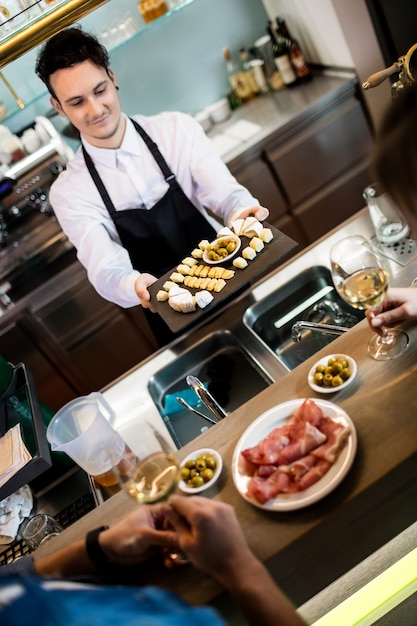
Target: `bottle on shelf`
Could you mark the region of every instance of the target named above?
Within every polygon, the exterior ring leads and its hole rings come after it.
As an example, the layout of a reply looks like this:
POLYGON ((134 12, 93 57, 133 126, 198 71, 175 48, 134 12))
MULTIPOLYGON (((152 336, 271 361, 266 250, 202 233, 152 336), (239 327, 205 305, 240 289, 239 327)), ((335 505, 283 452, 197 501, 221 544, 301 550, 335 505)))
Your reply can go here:
POLYGON ((285 84, 279 71, 274 61, 271 37, 268 35, 264 35, 264 36, 255 41, 252 50, 255 63, 258 60, 262 61, 261 70, 262 68, 267 84, 267 89, 263 88, 263 92, 267 91, 269 86, 273 91, 278 91, 285 88, 285 84))
POLYGON ((253 72, 259 89, 259 93, 262 94, 269 93, 270 87, 267 80, 265 64, 265 60, 261 56, 257 54, 257 50, 255 47, 251 47, 248 52, 249 54, 249 59, 248 64, 253 72))
POLYGON ((253 94, 254 95, 258 95, 261 90, 256 78, 256 76, 253 68, 250 64, 249 53, 244 47, 239 50, 239 54, 241 61, 241 69, 248 84, 253 94))
POLYGON ((245 103, 253 98, 254 94, 251 89, 248 81, 244 73, 232 58, 229 48, 223 48, 223 54, 226 64, 227 76, 233 91, 241 103, 245 103))
POLYGON ((276 19, 277 31, 290 42, 289 47, 289 51, 290 59, 299 82, 306 82, 312 79, 312 72, 305 59, 303 52, 299 45, 297 40, 292 37, 284 19, 278 16, 276 19))
POLYGON ((267 32, 271 38, 273 49, 274 61, 281 75, 284 82, 287 87, 294 87, 297 83, 297 77, 291 62, 289 52, 289 40, 281 35, 282 34, 276 32, 273 24, 270 19, 267 24, 267 32))

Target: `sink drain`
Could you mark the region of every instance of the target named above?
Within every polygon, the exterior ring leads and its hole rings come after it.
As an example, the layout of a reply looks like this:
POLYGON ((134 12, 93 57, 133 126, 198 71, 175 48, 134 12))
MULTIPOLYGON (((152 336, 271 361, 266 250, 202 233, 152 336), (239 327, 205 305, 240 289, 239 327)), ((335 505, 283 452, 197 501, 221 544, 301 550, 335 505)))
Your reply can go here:
POLYGON ((380 251, 383 256, 395 261, 401 265, 405 266, 417 258, 417 243, 412 238, 408 237, 392 244, 381 244, 374 236, 371 240, 372 244, 380 251))

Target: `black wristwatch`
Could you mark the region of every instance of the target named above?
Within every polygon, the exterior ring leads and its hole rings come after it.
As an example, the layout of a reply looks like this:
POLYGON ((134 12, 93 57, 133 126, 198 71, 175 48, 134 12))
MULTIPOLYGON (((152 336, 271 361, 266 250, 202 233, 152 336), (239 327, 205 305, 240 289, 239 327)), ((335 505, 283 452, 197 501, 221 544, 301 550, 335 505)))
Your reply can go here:
POLYGON ((100 574, 108 574, 113 571, 116 565, 107 556, 100 545, 98 538, 101 532, 109 528, 109 526, 102 526, 88 532, 86 536, 86 551, 92 563, 100 574))

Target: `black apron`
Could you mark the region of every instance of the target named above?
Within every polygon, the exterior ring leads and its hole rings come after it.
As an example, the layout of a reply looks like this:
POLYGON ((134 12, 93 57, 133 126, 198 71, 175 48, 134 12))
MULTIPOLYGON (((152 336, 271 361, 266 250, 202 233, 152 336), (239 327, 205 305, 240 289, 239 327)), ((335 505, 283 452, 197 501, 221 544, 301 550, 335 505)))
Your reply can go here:
MULTIPOLYGON (((216 235, 215 230, 184 193, 160 152, 157 146, 138 123, 131 119, 136 130, 144 141, 158 165, 169 187, 166 193, 151 209, 133 208, 121 211, 116 210, 89 154, 82 145, 83 155, 90 174, 114 223, 122 244, 128 253, 134 269, 154 275, 158 278, 178 265, 184 257, 189 256, 192 250, 203 239, 213 240, 216 235)), ((160 347, 172 340, 175 336, 160 317, 147 309, 143 309, 160 347)))

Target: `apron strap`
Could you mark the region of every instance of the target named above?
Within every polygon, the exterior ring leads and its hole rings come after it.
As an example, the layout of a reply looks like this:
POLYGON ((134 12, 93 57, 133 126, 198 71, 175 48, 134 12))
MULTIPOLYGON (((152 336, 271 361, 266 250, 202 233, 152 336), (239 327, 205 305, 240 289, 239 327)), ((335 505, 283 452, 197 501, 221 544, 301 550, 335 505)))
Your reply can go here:
POLYGON ((82 143, 82 150, 86 165, 93 180, 110 215, 116 214, 116 210, 112 201, 103 183, 103 182, 96 169, 90 155, 86 150, 82 143))
MULTIPOLYGON (((143 140, 150 151, 161 171, 165 180, 169 185, 171 189, 177 188, 178 184, 175 175, 170 169, 164 158, 160 152, 157 145, 137 122, 131 118, 129 118, 136 130, 143 140)), ((95 167, 90 155, 82 143, 82 150, 87 168, 98 190, 107 209, 111 215, 115 214, 116 210, 112 201, 95 167)))
POLYGON ((166 182, 171 185, 171 181, 175 180, 175 174, 173 174, 161 153, 160 152, 157 145, 137 122, 131 118, 129 118, 133 124, 136 130, 140 135, 145 143, 152 154, 160 169, 164 176, 166 182))

